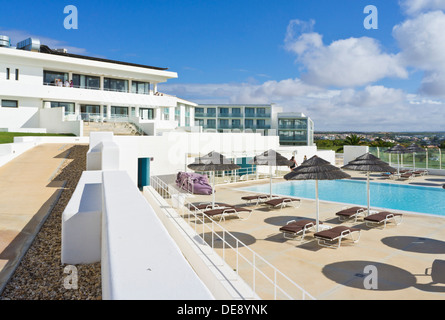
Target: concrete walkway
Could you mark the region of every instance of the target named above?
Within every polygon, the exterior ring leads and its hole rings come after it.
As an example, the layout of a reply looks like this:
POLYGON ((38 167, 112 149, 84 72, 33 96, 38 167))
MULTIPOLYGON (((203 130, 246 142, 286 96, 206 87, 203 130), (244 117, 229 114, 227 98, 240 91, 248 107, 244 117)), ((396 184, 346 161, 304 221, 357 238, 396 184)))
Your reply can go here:
POLYGON ((0 293, 2 292, 9 279, 13 274, 21 259, 26 252, 47 216, 56 202, 63 187, 64 181, 51 181, 68 154, 72 145, 64 144, 45 144, 34 147, 0 168, 0 293))

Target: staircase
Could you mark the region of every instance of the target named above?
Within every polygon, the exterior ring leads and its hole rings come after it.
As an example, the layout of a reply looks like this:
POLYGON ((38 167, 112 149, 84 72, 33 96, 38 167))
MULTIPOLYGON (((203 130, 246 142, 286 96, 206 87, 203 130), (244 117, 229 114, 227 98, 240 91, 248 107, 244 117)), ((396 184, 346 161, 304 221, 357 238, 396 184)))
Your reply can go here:
POLYGON ((112 132, 116 135, 135 136, 144 135, 144 133, 140 133, 135 125, 131 123, 125 122, 84 122, 83 132, 83 136, 89 136, 91 132, 96 132, 100 131, 104 132, 112 132))

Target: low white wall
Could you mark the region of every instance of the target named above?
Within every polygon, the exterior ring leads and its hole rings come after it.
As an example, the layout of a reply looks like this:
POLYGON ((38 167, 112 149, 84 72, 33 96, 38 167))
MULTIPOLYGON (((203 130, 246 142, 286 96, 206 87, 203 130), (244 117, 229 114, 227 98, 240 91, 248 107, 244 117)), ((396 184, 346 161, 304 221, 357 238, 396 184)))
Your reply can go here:
POLYGON ((348 164, 349 162, 355 159, 360 156, 364 155, 365 153, 369 152, 369 147, 367 146, 349 146, 345 145, 343 148, 344 152, 343 150, 344 155, 343 162, 344 165, 348 164))
POLYGON ((101 261, 101 229, 102 207, 102 171, 84 171, 71 198, 62 215, 61 260, 63 264, 84 264, 93 263, 101 261))
POLYGON ((40 109, 39 115, 40 119, 40 127, 46 128, 48 133, 72 133, 79 137, 83 136, 83 120, 67 121, 64 120, 65 116, 65 110, 62 106, 61 108, 48 108, 40 109))
POLYGON ((0 128, 0 132, 11 132, 28 133, 47 133, 46 128, 0 128))
POLYGON ((213 299, 212 295, 193 270, 158 218, 153 210, 129 177, 127 173, 122 171, 103 172, 103 200, 102 237, 102 299, 122 300, 127 299, 169 300, 204 300, 213 299))

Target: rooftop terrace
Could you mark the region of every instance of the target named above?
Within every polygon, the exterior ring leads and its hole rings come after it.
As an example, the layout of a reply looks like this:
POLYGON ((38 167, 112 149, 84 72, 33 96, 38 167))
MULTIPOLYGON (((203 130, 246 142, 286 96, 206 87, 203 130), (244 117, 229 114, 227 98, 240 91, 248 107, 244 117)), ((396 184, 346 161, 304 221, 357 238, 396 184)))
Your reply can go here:
MULTIPOLYGON (((445 260, 445 217, 403 213, 403 221, 400 225, 388 224, 385 229, 366 226, 363 220, 352 222, 340 222, 335 213, 343 208, 345 204, 320 201, 320 221, 329 226, 343 225, 362 229, 359 242, 344 241, 338 249, 321 247, 313 237, 313 233, 306 237, 306 242, 285 239, 278 229, 292 219, 305 218, 315 219, 315 200, 303 199, 300 208, 288 207, 281 209, 269 209, 262 205, 247 205, 240 197, 251 193, 239 190, 239 188, 256 184, 269 183, 265 180, 259 181, 220 185, 216 187, 216 201, 249 208, 254 210, 247 220, 242 220, 234 215, 228 216, 219 224, 236 237, 249 248, 265 259, 317 299, 339 299, 343 300, 358 299, 445 299, 445 283, 433 283, 431 268, 435 260, 445 260), (366 289, 366 283, 370 284, 369 272, 366 266, 375 266, 377 271, 377 289, 366 289)), ((437 176, 417 177, 415 181, 392 181, 388 183, 414 184, 441 187, 445 181, 445 177, 437 176)), ((251 270, 239 262, 239 274, 252 286, 252 277, 251 270)), ((195 196, 187 199, 193 203, 211 201, 211 196, 195 196)), ((262 298, 271 298, 271 291, 261 292, 261 282, 256 282, 257 290, 262 298)), ((220 241, 214 241, 213 246, 221 256, 225 250, 220 241)), ((364 179, 364 174, 349 172, 354 179, 364 179)), ((379 175, 371 175, 371 180, 377 182, 382 181, 379 175)), ((224 255, 229 263, 236 264, 235 259, 224 255)), ((250 213, 241 213, 240 218, 247 218, 250 213)), ((191 217, 189 223, 195 223, 191 217)), ((206 240, 211 242, 208 234, 206 240)), ((277 183, 283 179, 275 179, 277 183)))

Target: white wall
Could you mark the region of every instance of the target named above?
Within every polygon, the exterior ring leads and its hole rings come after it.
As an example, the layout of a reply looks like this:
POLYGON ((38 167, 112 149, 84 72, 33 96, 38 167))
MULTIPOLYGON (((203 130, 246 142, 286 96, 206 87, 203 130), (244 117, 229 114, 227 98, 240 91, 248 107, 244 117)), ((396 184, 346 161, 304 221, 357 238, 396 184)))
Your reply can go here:
POLYGON ((39 120, 38 111, 41 104, 40 99, 24 98, 19 98, 12 96, 6 95, 2 95, 2 91, 0 91, 0 99, 11 100, 18 100, 18 108, 14 108, 0 107, 0 128, 39 128, 39 120))
POLYGON ((83 120, 64 121, 65 111, 63 107, 59 108, 40 109, 39 115, 40 121, 40 127, 46 128, 48 133, 72 133, 79 137, 83 135, 83 120))
POLYGON ((343 151, 344 156, 343 161, 344 165, 348 164, 349 162, 366 153, 370 151, 368 146, 349 146, 345 145, 343 148, 344 152, 343 151))

